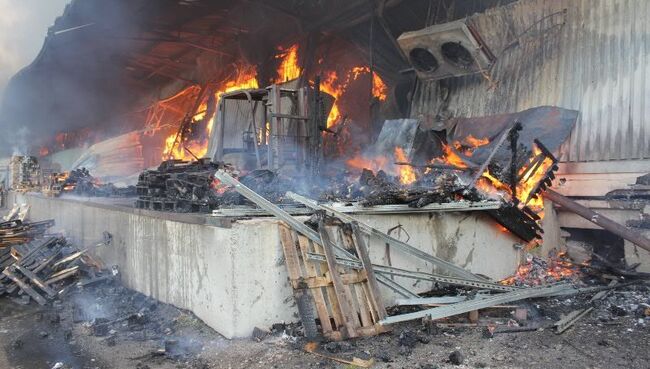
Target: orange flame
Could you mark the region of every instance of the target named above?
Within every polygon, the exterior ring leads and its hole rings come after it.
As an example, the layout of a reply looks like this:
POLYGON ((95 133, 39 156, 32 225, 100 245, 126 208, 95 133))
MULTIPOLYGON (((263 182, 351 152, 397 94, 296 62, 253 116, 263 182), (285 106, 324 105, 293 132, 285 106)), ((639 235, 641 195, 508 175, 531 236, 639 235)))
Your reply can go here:
MULTIPOLYGON (((214 123, 215 117, 214 115, 206 125, 206 130, 200 139, 194 140, 178 137, 176 131, 165 138, 165 147, 163 151, 163 161, 171 158, 182 160, 194 160, 194 158, 185 148, 192 152, 196 157, 201 158, 206 156, 208 148, 209 139, 214 123)), ((251 89, 258 88, 257 75, 255 68, 252 66, 244 66, 237 70, 237 77, 223 83, 215 93, 215 103, 218 107, 220 97, 225 93, 243 89, 251 89)), ((197 113, 192 118, 190 129, 204 118, 207 110, 207 98, 200 106, 197 113)))
MULTIPOLYGON (((529 196, 536 186, 544 177, 547 171, 553 164, 552 159, 546 157, 542 163, 537 169, 530 171, 526 173, 526 168, 534 164, 533 159, 542 152, 536 147, 534 147, 532 156, 528 164, 519 171, 519 176, 526 174, 518 183, 517 188, 517 199, 523 203, 529 196)), ((496 192, 501 191, 511 194, 510 186, 500 181, 487 170, 481 176, 489 181, 489 185, 481 182, 477 182, 477 188, 485 193, 494 195, 496 192)), ((527 206, 536 211, 540 217, 543 217, 543 199, 539 195, 538 197, 529 199, 527 206)))
POLYGON ((373 87, 372 92, 374 97, 375 97, 380 101, 385 101, 387 98, 387 91, 388 89, 386 85, 382 79, 375 73, 373 73, 373 87))
MULTIPOLYGON (((519 199, 523 201, 528 198, 530 194, 535 188, 535 187, 544 177, 549 168, 553 165, 552 159, 546 157, 540 166, 535 170, 527 173, 525 177, 521 179, 517 188, 517 195, 519 199)), ((528 206, 534 209, 543 209, 543 200, 541 196, 529 200, 528 206)), ((541 154, 541 150, 534 146, 533 152, 534 156, 529 161, 528 166, 532 165, 535 156, 541 154)), ((522 168, 518 175, 521 176, 525 173, 525 168, 522 168)))
POLYGON ((466 156, 470 157, 473 155, 473 151, 477 148, 485 145, 489 143, 489 138, 476 138, 470 134, 466 137, 459 141, 454 141, 453 145, 457 150, 462 152, 466 156))
POLYGON ((354 169, 360 170, 365 169, 369 169, 375 171, 381 170, 385 170, 388 166, 390 162, 388 158, 382 156, 378 156, 373 158, 368 158, 361 155, 358 155, 346 161, 347 166, 354 169))
POLYGON ((438 158, 434 158, 431 162, 433 164, 446 164, 460 168, 466 168, 468 167, 461 157, 452 150, 450 146, 443 144, 442 148, 443 152, 443 156, 438 158))
POLYGON ((550 255, 544 269, 534 268, 534 264, 532 260, 520 265, 513 276, 503 279, 498 283, 505 285, 525 284, 526 285, 542 285, 551 282, 557 282, 580 275, 579 267, 570 262, 565 252, 562 252, 555 255, 550 255))
POLYGON ((301 69, 298 63, 298 46, 299 45, 295 44, 287 49, 278 48, 279 52, 275 57, 277 59, 282 59, 277 71, 279 77, 273 82, 280 83, 288 81, 295 79, 299 77, 301 73, 301 69))
MULTIPOLYGON (((334 103, 327 119, 327 129, 338 123, 341 118, 341 115, 337 100, 344 94, 351 82, 356 80, 363 74, 370 73, 370 68, 366 66, 359 66, 353 67, 346 73, 345 79, 340 80, 336 71, 327 72, 321 82, 321 90, 335 98, 334 103)), ((387 87, 381 78, 375 73, 373 73, 373 85, 372 92, 374 97, 381 101, 387 100, 387 87)))
MULTIPOLYGON (((407 185, 413 183, 416 179, 416 174, 413 167, 406 165, 402 165, 399 169, 399 173, 400 183, 407 185)), ((404 151, 401 147, 396 147, 394 153, 396 161, 401 162, 408 162, 408 159, 404 151)))
POLYGON ((338 100, 345 90, 345 85, 341 86, 337 81, 338 79, 337 72, 333 71, 326 74, 325 78, 321 81, 321 85, 320 87, 322 91, 330 95, 334 98, 334 102, 327 119, 327 129, 334 125, 340 120, 341 116, 337 102, 338 100))

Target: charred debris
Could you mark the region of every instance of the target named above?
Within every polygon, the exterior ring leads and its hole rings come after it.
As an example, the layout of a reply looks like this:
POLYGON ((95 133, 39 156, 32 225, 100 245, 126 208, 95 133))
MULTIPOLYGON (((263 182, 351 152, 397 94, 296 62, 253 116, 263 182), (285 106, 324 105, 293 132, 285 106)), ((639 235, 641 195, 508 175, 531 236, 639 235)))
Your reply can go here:
POLYGON ((32 300, 42 306, 65 297, 70 290, 115 278, 118 273, 118 269, 107 270, 101 261, 89 254, 98 247, 110 246, 113 236, 106 231, 97 243, 86 247, 78 247, 61 235, 48 233, 49 229, 55 225, 53 220, 33 222, 26 219, 29 207, 16 207, 17 211, 11 211, 0 225, 0 268, 2 272, 0 279, 0 297, 9 298, 22 305, 28 305, 32 300))
MULTIPOLYGON (((429 335, 452 330, 481 329, 485 338, 521 332, 551 330, 561 335, 586 316, 607 323, 621 316, 631 316, 642 325, 650 318, 650 306, 647 296, 649 275, 604 262, 577 264, 564 253, 555 253, 544 259, 530 255, 513 276, 496 283, 434 256, 425 253, 329 206, 294 193, 287 193, 287 197, 316 211, 315 215, 305 224, 222 170, 214 176, 223 184, 228 185, 247 199, 284 222, 279 232, 290 281, 302 323, 302 333, 310 342, 303 347, 305 351, 340 362, 362 367, 371 367, 375 359, 386 362, 393 361, 387 352, 369 360, 350 355, 342 356, 332 344, 318 345, 312 342, 321 338, 331 341, 339 341, 391 332, 398 323, 420 321, 420 328, 399 329, 399 355, 409 356, 416 345, 429 343, 429 335), (427 261, 435 267, 433 273, 397 268, 372 263, 368 255, 366 237, 377 238, 404 254, 427 261), (417 294, 409 290, 404 280, 433 282, 434 287, 429 294, 417 294), (396 306, 388 308, 384 305, 380 284, 397 295, 396 306), (534 300, 534 304, 525 301, 534 300)), ((464 360, 461 352, 451 352, 450 361, 461 364, 464 360)), ((268 335, 261 327, 253 337, 259 341, 268 335)))

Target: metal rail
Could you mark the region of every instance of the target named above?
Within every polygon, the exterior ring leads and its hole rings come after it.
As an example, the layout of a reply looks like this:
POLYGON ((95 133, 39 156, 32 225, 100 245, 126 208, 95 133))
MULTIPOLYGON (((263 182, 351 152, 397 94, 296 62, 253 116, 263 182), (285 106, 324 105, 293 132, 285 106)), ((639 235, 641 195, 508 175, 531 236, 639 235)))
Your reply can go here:
POLYGON ((328 206, 320 204, 312 200, 291 192, 287 192, 287 196, 295 201, 299 202, 308 207, 318 210, 322 210, 330 213, 345 222, 356 222, 362 232, 380 239, 386 243, 401 250, 406 253, 419 258, 432 264, 456 276, 478 281, 485 281, 485 279, 451 263, 422 251, 414 247, 392 237, 350 216, 328 206))
MULTIPOLYGON (((218 170, 215 174, 215 178, 219 179, 223 183, 231 186, 239 193, 262 208, 288 224, 288 225, 314 242, 322 245, 323 241, 318 233, 293 217, 285 211, 264 198, 222 170, 218 170)), ((411 297, 418 296, 403 287, 383 276, 378 276, 378 281, 405 297, 411 297)), ((335 251, 335 253, 339 254, 351 262, 357 263, 361 267, 361 262, 353 255, 347 251, 332 243, 327 242, 335 251)), ((337 263, 339 258, 337 255, 337 263)))
MULTIPOLYGON (((373 264, 373 267, 376 273, 383 275, 395 276, 418 280, 435 282, 467 287, 484 289, 496 291, 508 292, 522 289, 516 287, 501 285, 497 283, 483 282, 460 278, 450 277, 422 272, 416 272, 393 267, 373 264)), ((359 261, 342 258, 337 257, 337 263, 343 266, 355 269, 361 269, 362 265, 359 261)), ((326 259, 325 255, 309 252, 305 254, 309 260, 325 263, 326 259)))
POLYGON ((556 285, 548 287, 529 288, 501 294, 478 300, 472 300, 415 312, 399 315, 389 317, 379 322, 381 325, 391 324, 427 317, 433 320, 439 319, 472 311, 523 299, 541 297, 552 295, 559 292, 574 288, 568 284, 556 285))

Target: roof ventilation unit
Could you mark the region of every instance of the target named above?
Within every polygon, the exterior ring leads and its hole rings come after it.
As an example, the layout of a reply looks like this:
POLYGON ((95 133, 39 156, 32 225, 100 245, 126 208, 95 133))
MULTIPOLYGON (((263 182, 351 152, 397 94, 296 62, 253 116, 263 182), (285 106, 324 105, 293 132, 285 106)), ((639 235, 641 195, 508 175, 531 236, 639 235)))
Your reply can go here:
POLYGON ((435 80, 478 73, 489 68, 496 58, 485 44, 476 30, 461 20, 432 26, 416 31, 403 33, 398 39, 400 47, 408 57, 411 64, 420 78, 426 80, 435 80))

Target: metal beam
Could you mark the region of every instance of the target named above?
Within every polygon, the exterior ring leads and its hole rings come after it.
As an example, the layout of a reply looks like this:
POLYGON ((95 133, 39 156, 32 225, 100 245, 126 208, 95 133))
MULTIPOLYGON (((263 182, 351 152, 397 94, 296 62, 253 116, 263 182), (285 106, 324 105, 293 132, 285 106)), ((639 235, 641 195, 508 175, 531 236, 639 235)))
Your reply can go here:
MULTIPOLYGON (((439 275, 422 272, 416 272, 388 266, 373 264, 376 273, 381 275, 390 276, 396 276, 411 279, 435 282, 459 286, 484 289, 496 291, 508 292, 522 289, 516 287, 501 285, 497 283, 474 281, 476 280, 443 276, 439 275)), ((362 269, 362 265, 358 260, 354 260, 337 257, 337 263, 343 266, 355 269, 362 269)), ((308 252, 306 257, 310 260, 325 263, 327 258, 321 254, 308 252)))
POLYGON ((650 239, 643 236, 640 232, 636 232, 588 208, 583 206, 572 200, 550 189, 546 189, 543 193, 544 197, 565 209, 578 215, 612 233, 642 248, 647 251, 650 251, 650 239))
POLYGON ((287 192, 287 196, 295 201, 302 203, 308 207, 319 210, 323 210, 332 214, 345 222, 357 222, 361 231, 367 234, 378 238, 392 246, 398 248, 404 252, 428 262, 454 275, 473 280, 480 281, 486 280, 464 269, 442 259, 436 257, 407 244, 388 235, 346 214, 340 212, 328 206, 319 204, 317 202, 291 192, 287 192))
MULTIPOLYGON (((262 208, 285 222, 296 231, 302 234, 314 242, 322 245, 323 241, 318 233, 293 217, 282 209, 265 199, 254 191, 250 189, 222 170, 218 170, 215 174, 215 178, 219 179, 223 183, 231 186, 239 193, 262 208)), ((417 297, 417 295, 387 278, 383 276, 377 276, 377 280, 401 295, 405 297, 417 297)), ((352 254, 334 244, 330 243, 337 253, 343 255, 344 259, 337 256, 336 261, 339 265, 343 261, 362 268, 361 262, 352 254)))
POLYGON ((493 306, 524 299, 548 296, 560 292, 574 288, 569 284, 546 287, 531 288, 505 293, 482 299, 476 300, 472 300, 435 308, 390 317, 378 322, 383 325, 390 324, 428 317, 432 320, 439 319, 493 306))

